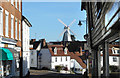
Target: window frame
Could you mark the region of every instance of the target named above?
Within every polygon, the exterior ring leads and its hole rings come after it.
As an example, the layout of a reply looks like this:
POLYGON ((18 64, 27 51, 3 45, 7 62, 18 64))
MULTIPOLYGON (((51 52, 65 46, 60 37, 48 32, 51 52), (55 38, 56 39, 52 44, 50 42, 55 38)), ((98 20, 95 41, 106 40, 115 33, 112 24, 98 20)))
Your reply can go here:
POLYGON ((14 38, 14 17, 11 13, 11 38, 14 38), (12 22, 12 20, 13 20, 13 21, 12 22))
POLYGON ((113 57, 113 62, 117 62, 117 57, 113 57))
POLYGON ((17 31, 18 24, 17 17, 15 20, 15 39, 19 39, 17 37, 17 33, 18 29, 17 31))
POLYGON ((6 9, 5 11, 5 36, 8 37, 9 37, 9 13, 6 9), (6 22, 7 22, 7 23, 6 24, 6 22))
POLYGON ((2 28, 0 35, 3 36, 3 9, 0 5, 1 11, 0 9, 1 16, 0 20, 1 18, 1 30, 2 28))

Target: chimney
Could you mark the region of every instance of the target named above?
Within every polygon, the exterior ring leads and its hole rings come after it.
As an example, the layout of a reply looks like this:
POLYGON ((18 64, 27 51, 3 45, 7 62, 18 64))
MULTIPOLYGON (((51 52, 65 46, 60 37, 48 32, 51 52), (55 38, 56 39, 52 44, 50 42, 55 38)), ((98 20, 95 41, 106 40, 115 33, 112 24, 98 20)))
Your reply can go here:
POLYGON ((47 40, 43 39, 43 47, 46 46, 46 41, 47 40))
POLYGON ((32 44, 37 40, 35 39, 31 39, 30 41, 30 45, 34 45, 32 44))
POLYGON ((31 41, 32 43, 36 41, 36 39, 31 39, 31 41))
POLYGON ((80 55, 82 56, 83 55, 82 51, 82 47, 80 47, 80 55))

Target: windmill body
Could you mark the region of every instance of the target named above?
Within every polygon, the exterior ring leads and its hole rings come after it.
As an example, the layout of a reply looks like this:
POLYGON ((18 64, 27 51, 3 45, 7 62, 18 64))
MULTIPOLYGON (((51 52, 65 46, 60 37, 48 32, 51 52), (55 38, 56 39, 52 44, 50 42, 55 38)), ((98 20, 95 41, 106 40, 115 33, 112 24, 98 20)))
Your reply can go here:
POLYGON ((63 41, 72 41, 70 32, 69 27, 64 27, 65 32, 64 33, 63 37, 63 41))
POLYGON ((73 22, 68 26, 65 24, 59 19, 58 19, 65 27, 64 26, 64 31, 59 35, 62 36, 63 34, 63 41, 72 41, 71 37, 71 33, 69 32, 72 32, 75 36, 76 34, 71 31, 73 30, 70 30, 70 27, 73 23, 74 22, 76 21, 74 19, 73 22))

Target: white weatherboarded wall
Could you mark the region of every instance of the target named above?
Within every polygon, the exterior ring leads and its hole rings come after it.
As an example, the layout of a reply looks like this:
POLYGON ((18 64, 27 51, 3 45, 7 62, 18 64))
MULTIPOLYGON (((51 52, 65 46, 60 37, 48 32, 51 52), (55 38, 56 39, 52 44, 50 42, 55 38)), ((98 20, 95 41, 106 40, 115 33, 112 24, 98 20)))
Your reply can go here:
POLYGON ((23 41, 23 76, 27 75, 28 72, 30 68, 30 56, 29 43, 30 42, 29 39, 29 26, 23 21, 22 20, 22 24, 23 30, 22 28, 23 32, 23 37, 22 35, 23 41))

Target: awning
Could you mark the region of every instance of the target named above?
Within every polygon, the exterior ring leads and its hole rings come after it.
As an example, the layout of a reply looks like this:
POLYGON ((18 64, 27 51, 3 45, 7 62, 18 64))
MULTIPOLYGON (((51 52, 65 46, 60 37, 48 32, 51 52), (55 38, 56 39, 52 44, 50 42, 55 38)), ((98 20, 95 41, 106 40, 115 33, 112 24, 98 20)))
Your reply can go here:
POLYGON ((19 58, 19 52, 12 48, 4 47, 4 48, 9 50, 13 55, 14 58, 19 58), (17 56, 17 54, 18 54, 18 55, 17 56))
POLYGON ((13 60, 13 54, 10 52, 11 51, 5 48, 0 48, 0 60, 13 60))

